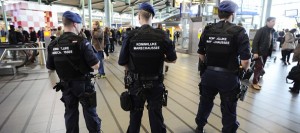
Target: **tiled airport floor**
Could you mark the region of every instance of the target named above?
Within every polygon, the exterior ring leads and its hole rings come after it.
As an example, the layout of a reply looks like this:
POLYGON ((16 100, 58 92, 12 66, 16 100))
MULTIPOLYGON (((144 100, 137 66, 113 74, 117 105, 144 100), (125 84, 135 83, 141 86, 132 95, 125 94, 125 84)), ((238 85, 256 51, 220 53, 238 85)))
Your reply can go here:
MULTIPOLYGON (((61 92, 57 93, 51 88, 58 80, 56 74, 52 73, 48 73, 44 66, 29 67, 21 68, 18 75, 0 77, 0 133, 61 133, 65 132, 64 121, 64 105, 60 100, 61 96, 61 92)), ((237 133, 264 133, 268 132, 273 133, 300 133, 300 96, 291 94, 288 90, 289 85, 285 83, 285 78, 288 72, 295 63, 284 67, 278 58, 275 64, 273 61, 266 64, 266 75, 263 77, 262 90, 259 91, 249 88, 245 102, 238 102, 238 121, 241 123, 237 133)), ((178 54, 178 59, 176 64, 169 64, 169 70, 166 75, 164 83, 169 92, 168 106, 163 108, 163 112, 168 132, 181 133, 193 133, 196 126, 194 119, 196 115, 199 101, 199 95, 198 84, 200 80, 197 70, 197 55, 178 54)), ((102 121, 102 129, 104 133, 117 133, 126 132, 129 120, 129 112, 123 111, 120 107, 119 96, 125 90, 123 80, 124 72, 122 67, 117 65, 117 61, 119 53, 115 51, 105 63, 106 79, 96 79, 97 103, 98 101, 97 111, 102 121)), ((205 128, 207 133, 216 133, 220 132, 222 127, 221 121, 220 100, 218 95, 215 100, 215 105, 205 128)), ((145 108, 142 123, 141 132, 151 132, 150 129, 147 111, 145 108)), ((84 133, 88 132, 85 125, 82 113, 80 113, 80 132, 84 133)))

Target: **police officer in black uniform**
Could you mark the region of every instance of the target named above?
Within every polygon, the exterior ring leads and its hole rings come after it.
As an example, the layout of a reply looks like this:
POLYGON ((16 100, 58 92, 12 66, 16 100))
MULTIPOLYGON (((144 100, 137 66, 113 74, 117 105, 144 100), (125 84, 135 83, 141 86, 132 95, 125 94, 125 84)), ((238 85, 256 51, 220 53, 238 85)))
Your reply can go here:
POLYGON ((222 133, 234 133, 237 131, 239 124, 237 121, 236 107, 237 107, 238 94, 240 93, 240 81, 238 75, 239 65, 240 67, 240 61, 243 69, 246 70, 249 68, 250 50, 249 39, 244 28, 232 24, 235 14, 234 14, 238 7, 234 2, 230 1, 224 1, 220 3, 219 8, 218 15, 220 19, 219 23, 214 24, 210 24, 206 26, 202 35, 199 42, 199 47, 198 51, 200 59, 205 63, 207 67, 205 71, 201 77, 200 90, 200 101, 197 115, 195 120, 197 125, 196 133, 203 133, 203 127, 206 125, 208 117, 212 110, 214 104, 213 101, 215 97, 219 92, 221 100, 222 124, 223 124, 222 133))
POLYGON ((120 54, 118 63, 126 69, 133 79, 133 83, 129 87, 130 97, 131 97, 133 106, 130 110, 130 123, 127 132, 130 133, 140 133, 141 120, 143 112, 145 101, 148 103, 147 107, 149 114, 150 124, 151 128, 151 132, 156 133, 166 133, 166 128, 162 113, 162 101, 165 90, 163 83, 163 76, 162 74, 164 61, 171 63, 175 63, 177 58, 174 46, 173 47, 172 42, 164 31, 155 29, 151 26, 151 22, 155 14, 153 7, 147 3, 142 3, 139 8, 138 18, 141 25, 141 27, 130 32, 126 36, 123 41, 123 45, 120 54))
POLYGON ((98 69, 99 65, 99 61, 94 53, 96 52, 90 42, 84 38, 78 35, 80 33, 81 25, 81 17, 76 13, 66 11, 63 15, 62 19, 64 26, 64 32, 61 36, 50 43, 48 47, 48 57, 46 67, 51 70, 56 70, 56 72, 60 78, 60 82, 54 87, 57 91, 62 90, 62 96, 61 100, 65 105, 65 124, 67 133, 79 133, 79 109, 78 111, 79 102, 82 104, 83 112, 86 123, 87 128, 90 133, 99 133, 100 129, 101 121, 96 112, 96 95, 94 86, 91 82, 91 75, 88 73, 93 72, 93 69, 98 69))

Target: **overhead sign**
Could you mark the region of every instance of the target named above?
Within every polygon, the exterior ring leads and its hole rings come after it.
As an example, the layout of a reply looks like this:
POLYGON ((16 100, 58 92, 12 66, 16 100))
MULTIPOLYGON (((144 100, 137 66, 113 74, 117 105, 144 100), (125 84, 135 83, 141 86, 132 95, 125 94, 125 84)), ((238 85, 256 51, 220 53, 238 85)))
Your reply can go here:
POLYGON ((285 10, 285 16, 288 17, 293 17, 298 16, 298 9, 293 9, 291 10, 285 10))

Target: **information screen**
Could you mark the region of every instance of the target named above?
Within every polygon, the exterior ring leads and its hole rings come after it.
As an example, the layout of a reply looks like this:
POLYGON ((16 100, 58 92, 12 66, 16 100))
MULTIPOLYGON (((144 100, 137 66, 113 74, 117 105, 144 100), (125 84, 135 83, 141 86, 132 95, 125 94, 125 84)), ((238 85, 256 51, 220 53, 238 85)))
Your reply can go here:
POLYGON ((288 17, 293 17, 298 16, 298 9, 294 9, 292 10, 285 10, 285 16, 288 17))

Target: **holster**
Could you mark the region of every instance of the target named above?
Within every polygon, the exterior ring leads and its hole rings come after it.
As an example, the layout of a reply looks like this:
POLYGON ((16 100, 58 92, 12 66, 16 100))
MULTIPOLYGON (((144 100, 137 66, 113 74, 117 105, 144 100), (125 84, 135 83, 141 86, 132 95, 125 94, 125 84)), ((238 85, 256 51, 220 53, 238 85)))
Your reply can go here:
POLYGON ((130 74, 126 71, 125 70, 125 74, 124 81, 125 89, 129 89, 129 88, 132 84, 133 83, 133 79, 130 74))
POLYGON ((254 72, 252 69, 248 69, 245 73, 242 79, 243 80, 249 80, 252 75, 254 72))
POLYGON ((199 59, 198 69, 200 72, 200 76, 202 76, 207 68, 207 66, 204 62, 199 59))
POLYGON ((240 87, 240 93, 238 94, 238 98, 242 101, 244 101, 248 88, 248 86, 241 84, 240 87))
POLYGON ((201 81, 198 85, 199 89, 199 94, 202 95, 202 90, 201 81))
POLYGON ((245 75, 246 71, 242 68, 239 68, 238 71, 238 75, 239 79, 243 79, 245 75))
POLYGON ((168 96, 168 90, 165 89, 165 86, 164 89, 162 100, 162 106, 166 106, 165 107, 167 106, 168 96))
POLYGON ((96 107, 97 105, 96 95, 96 91, 92 91, 94 92, 86 92, 81 96, 79 100, 82 105, 86 107, 96 107))
POLYGON ((126 92, 121 93, 120 100, 121 108, 125 111, 130 111, 132 108, 132 99, 131 99, 129 91, 124 91, 126 92))

